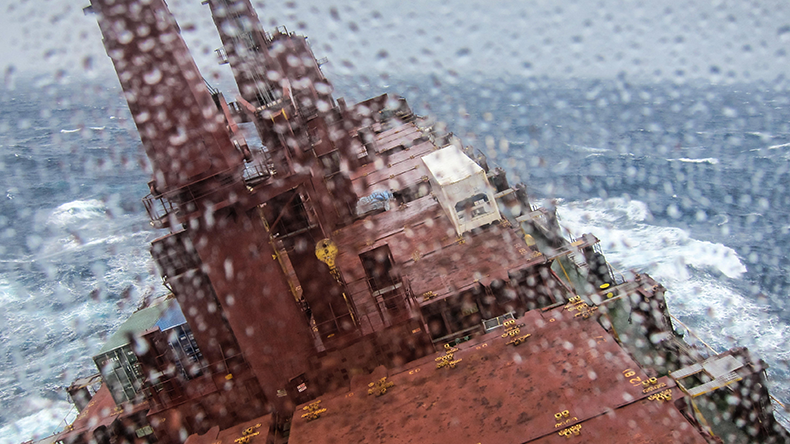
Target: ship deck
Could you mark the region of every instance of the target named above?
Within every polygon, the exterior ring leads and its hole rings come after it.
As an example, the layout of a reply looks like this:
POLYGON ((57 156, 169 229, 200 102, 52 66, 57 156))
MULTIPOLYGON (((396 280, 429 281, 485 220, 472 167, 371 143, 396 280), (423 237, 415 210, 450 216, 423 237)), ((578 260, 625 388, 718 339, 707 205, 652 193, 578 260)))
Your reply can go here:
MULTIPOLYGON (((549 311, 532 311, 516 321, 521 325, 519 335, 532 334, 520 346, 507 345, 508 340, 499 329, 460 345, 452 358, 459 361, 454 368, 437 368, 435 360, 440 354, 420 359, 401 372, 388 375, 386 382, 394 383, 383 396, 369 396, 367 385, 359 384, 321 398, 321 407, 326 409, 320 418, 310 421, 301 417, 301 405, 294 417, 289 441, 294 444, 351 442, 417 442, 490 443, 563 442, 578 432, 585 442, 653 442, 656 436, 666 437, 666 443, 702 443, 706 442, 671 401, 657 400, 654 394, 671 392, 673 400, 683 396, 670 379, 660 377, 656 384, 646 388, 640 383, 649 377, 593 318, 582 320, 562 306, 549 311)), ((367 382, 377 381, 372 374, 367 382)))

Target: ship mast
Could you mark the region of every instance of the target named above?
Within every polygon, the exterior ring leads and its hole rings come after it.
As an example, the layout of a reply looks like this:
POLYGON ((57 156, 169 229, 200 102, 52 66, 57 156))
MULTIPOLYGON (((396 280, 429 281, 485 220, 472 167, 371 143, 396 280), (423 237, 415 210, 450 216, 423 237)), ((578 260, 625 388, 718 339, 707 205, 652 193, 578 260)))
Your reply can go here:
MULTIPOLYGON (((315 351, 308 321, 290 291, 265 223, 260 216, 260 197, 251 194, 243 176, 244 154, 234 144, 225 121, 187 49, 175 21, 162 0, 151 0, 142 8, 133 3, 92 0, 92 9, 97 13, 107 52, 111 56, 154 173, 147 205, 154 227, 169 228, 172 232, 154 242, 152 252, 166 282, 177 296, 205 359, 204 372, 211 380, 169 382, 182 386, 165 396, 153 387, 151 418, 164 420, 178 413, 188 424, 202 418, 222 426, 246 417, 253 418, 269 411, 287 412, 294 404, 289 395, 296 392, 290 380, 308 371, 307 357, 315 351), (193 411, 196 404, 202 406, 199 412, 193 411)), ((152 374, 166 369, 148 369, 152 374)))
POLYGON ((357 199, 352 190, 348 177, 359 165, 359 159, 364 150, 361 145, 353 146, 347 128, 337 123, 345 117, 345 110, 337 105, 332 95, 332 85, 325 77, 305 37, 288 32, 284 27, 277 28, 273 35, 265 32, 249 0, 208 0, 212 15, 223 45, 217 52, 223 61, 230 65, 240 93, 237 103, 245 118, 253 122, 273 165, 272 175, 281 179, 310 170, 316 194, 322 194, 319 214, 327 232, 348 223, 357 199))
POLYGON ((265 158, 269 176, 261 182, 256 181, 252 187, 273 242, 279 249, 279 255, 296 276, 293 287, 299 287, 322 341, 335 341, 344 336, 356 337, 359 332, 352 302, 347 298, 344 284, 339 275, 333 273, 314 255, 317 243, 330 237, 332 232, 352 221, 358 196, 354 192, 350 178, 366 152, 362 143, 349 135, 350 129, 358 127, 344 107, 337 104, 332 96, 332 86, 323 74, 306 38, 279 27, 273 34, 265 32, 249 0, 208 0, 209 6, 223 45, 217 52, 232 69, 240 95, 230 108, 240 110, 242 121, 253 121, 263 146, 261 152, 253 152, 252 158, 265 158))

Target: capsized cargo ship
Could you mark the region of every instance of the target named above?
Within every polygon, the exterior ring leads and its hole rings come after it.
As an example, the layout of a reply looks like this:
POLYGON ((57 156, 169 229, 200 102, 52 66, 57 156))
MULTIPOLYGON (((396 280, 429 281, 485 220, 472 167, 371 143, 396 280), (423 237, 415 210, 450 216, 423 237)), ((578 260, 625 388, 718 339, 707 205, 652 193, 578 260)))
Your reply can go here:
POLYGON ((223 43, 216 55, 231 68, 240 93, 231 101, 203 80, 164 1, 94 0, 86 10, 94 12, 154 173, 144 203, 153 227, 164 232, 150 247, 169 294, 134 313, 93 358, 99 374, 76 381, 67 389, 80 413, 73 423, 40 443, 145 443, 232 444, 384 442, 442 443, 550 443, 554 442, 655 443, 788 442, 788 433, 774 419, 763 362, 741 347, 717 355, 688 345, 675 331, 665 300, 665 287, 645 274, 632 273, 628 279, 613 274, 593 234, 564 238, 554 208, 541 208, 530 200, 525 184, 510 184, 503 169, 490 167, 483 155, 412 110, 404 98, 389 93, 352 105, 336 98, 305 38, 282 27, 266 33, 249 0, 205 0, 223 43), (262 144, 247 144, 243 127, 253 126, 262 144))

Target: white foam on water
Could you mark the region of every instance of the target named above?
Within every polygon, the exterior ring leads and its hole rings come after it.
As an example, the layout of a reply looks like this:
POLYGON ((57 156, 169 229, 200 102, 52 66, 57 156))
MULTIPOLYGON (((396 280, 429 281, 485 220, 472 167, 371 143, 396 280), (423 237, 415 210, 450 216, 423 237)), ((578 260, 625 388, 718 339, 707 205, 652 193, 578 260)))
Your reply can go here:
POLYGON ((577 237, 585 232, 592 232, 601 240, 601 244, 611 261, 619 263, 626 269, 634 268, 641 269, 646 267, 669 277, 680 273, 685 280, 690 276, 688 267, 720 273, 730 278, 739 278, 746 270, 734 250, 724 245, 694 239, 684 230, 674 227, 662 227, 649 224, 652 216, 646 204, 642 202, 621 198, 603 199, 593 199, 582 202, 573 202, 562 205, 558 209, 564 227, 577 237))
POLYGON ((96 372, 89 355, 96 352, 106 338, 135 308, 146 295, 164 293, 146 245, 154 233, 147 231, 143 215, 113 211, 113 204, 94 199, 72 201, 49 209, 41 209, 35 219, 41 224, 40 237, 31 255, 15 258, 14 262, 27 263, 37 272, 44 271, 53 277, 38 284, 22 281, 14 269, 0 278, 0 298, 6 309, 0 315, 0 325, 4 324, 8 334, 0 346, 12 354, 18 373, 29 376, 22 382, 0 378, 0 391, 15 387, 22 390, 13 402, 15 406, 30 406, 7 413, 8 422, 0 424, 0 444, 23 442, 38 433, 39 438, 49 435, 57 428, 70 405, 43 400, 37 394, 42 386, 62 380, 65 385, 74 378, 96 372))
POLYGON ((30 408, 37 410, 36 413, 30 414, 0 428, 0 444, 17 444, 31 439, 39 440, 51 435, 55 432, 62 430, 65 425, 72 422, 76 419, 77 412, 72 405, 65 401, 53 401, 41 398, 31 398, 27 401, 30 408))
MULTIPOLYGON (((600 239, 604 254, 615 269, 648 273, 668 289, 668 300, 672 313, 685 323, 703 340, 720 352, 739 345, 745 346, 769 363, 790 359, 790 352, 784 345, 790 337, 790 326, 769 311, 769 307, 739 292, 734 284, 748 270, 735 251, 726 245, 694 239, 685 230, 674 227, 664 227, 650 224, 652 218, 645 203, 623 198, 612 198, 567 203, 557 208, 563 224, 575 237, 590 231, 600 239)), ((787 381, 773 381, 785 391, 787 381)))
POLYGON ((77 200, 62 204, 53 210, 46 223, 61 226, 70 226, 75 223, 80 222, 103 215, 106 211, 105 205, 102 201, 95 199, 77 200))
POLYGON ((81 131, 81 128, 77 128, 75 129, 61 129, 60 132, 63 133, 73 133, 81 131))
POLYGON ((45 216, 44 224, 48 230, 45 235, 34 259, 39 260, 53 259, 65 253, 79 251, 105 245, 105 246, 123 244, 133 235, 133 227, 137 220, 137 215, 126 214, 114 215, 108 209, 106 204, 99 200, 92 199, 88 200, 77 200, 60 205, 45 216))
POLYGON ((592 153, 605 153, 610 152, 613 150, 606 148, 594 147, 579 145, 569 145, 571 148, 577 151, 580 151, 592 153))
POLYGON ((774 136, 770 134, 757 131, 751 131, 749 132, 745 132, 745 134, 765 139, 769 139, 773 137, 774 136))
MULTIPOLYGON (((36 435, 40 439, 63 427, 62 419, 70 407, 68 403, 42 399, 36 393, 47 382, 63 380, 65 385, 77 376, 84 376, 96 371, 90 358, 111 334, 135 309, 142 297, 150 293, 161 294, 165 291, 159 283, 153 262, 145 247, 150 233, 139 232, 130 235, 127 241, 112 247, 113 254, 106 264, 91 270, 99 274, 45 284, 31 292, 25 285, 5 277, 0 277, 0 298, 7 309, 0 313, 0 324, 5 324, 8 335, 0 346, 13 355, 18 373, 29 376, 20 382, 0 376, 0 390, 18 387, 24 391, 17 396, 16 405, 22 405, 18 412, 9 414, 9 423, 0 424, 0 444, 22 442, 36 435), (105 299, 107 293, 128 295, 120 299, 116 297, 105 299), (63 307, 57 308, 41 301, 59 302, 63 307), (103 289, 106 293, 91 294, 94 289, 103 289)), ((73 258, 80 263, 90 263, 90 257, 104 255, 102 247, 98 251, 84 250, 77 255, 64 256, 63 263, 70 264, 73 258)))
POLYGON ((715 158, 679 158, 675 159, 667 159, 668 162, 677 161, 687 163, 706 163, 714 165, 719 163, 719 159, 715 158))

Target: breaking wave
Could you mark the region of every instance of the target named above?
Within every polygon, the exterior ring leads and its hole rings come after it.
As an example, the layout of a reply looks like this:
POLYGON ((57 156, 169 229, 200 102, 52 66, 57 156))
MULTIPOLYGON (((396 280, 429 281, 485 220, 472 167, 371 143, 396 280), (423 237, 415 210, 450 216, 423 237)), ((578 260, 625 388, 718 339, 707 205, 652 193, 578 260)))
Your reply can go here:
POLYGON ((94 219, 98 217, 103 217, 106 213, 106 209, 105 205, 102 201, 95 199, 77 200, 59 205, 52 213, 46 223, 63 227, 72 226, 76 224, 81 224, 90 219, 94 219))
POLYGON ((0 428, 0 444, 16 444, 19 439, 42 439, 52 434, 52 432, 61 430, 65 424, 70 423, 76 419, 76 412, 71 404, 65 401, 56 401, 40 398, 31 398, 26 401, 27 407, 36 412, 18 419, 0 428), (50 431, 48 427, 55 427, 50 431), (65 418, 68 422, 64 423, 65 418), (58 426, 49 426, 56 424, 58 426))
POLYGON ((612 151, 611 149, 579 145, 569 145, 573 150, 578 151, 599 154, 607 153, 612 151))
POLYGON ((748 270, 735 250, 722 244, 695 239, 686 231, 680 228, 653 225, 651 215, 645 203, 624 198, 597 199, 569 202, 557 208, 564 226, 575 236, 590 232, 600 238, 602 250, 615 270, 648 273, 668 288, 668 300, 671 310, 701 338, 720 352, 738 345, 746 346, 768 361, 778 362, 790 358, 790 351, 780 345, 790 336, 790 325, 778 317, 767 304, 746 295, 736 287, 736 281, 748 270))
POLYGON ((687 163, 707 163, 713 165, 719 164, 719 159, 715 158, 678 158, 674 159, 666 159, 671 162, 676 161, 687 163))

